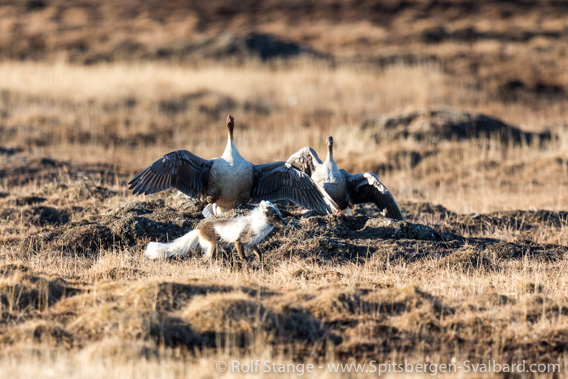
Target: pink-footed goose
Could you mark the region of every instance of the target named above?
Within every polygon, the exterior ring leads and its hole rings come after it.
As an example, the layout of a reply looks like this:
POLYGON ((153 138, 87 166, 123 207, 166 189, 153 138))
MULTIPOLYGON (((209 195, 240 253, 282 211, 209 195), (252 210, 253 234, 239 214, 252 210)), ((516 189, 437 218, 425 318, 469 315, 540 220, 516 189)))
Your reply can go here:
POLYGON ((306 174, 287 162, 277 162, 255 165, 243 158, 237 149, 233 140, 234 119, 230 114, 227 118, 228 141, 222 157, 208 160, 199 157, 189 151, 180 149, 167 154, 143 170, 129 182, 129 188, 136 194, 151 194, 173 187, 193 198, 204 199, 209 203, 202 213, 207 216, 246 205, 250 201, 258 202, 262 200, 290 200, 303 207, 311 209, 320 214, 335 212, 337 207, 331 197, 306 174))
POLYGON ((327 156, 324 162, 321 161, 313 148, 309 147, 303 148, 291 156, 287 162, 299 168, 307 174, 331 196, 341 210, 349 209, 349 204, 366 203, 368 202, 375 203, 385 216, 395 219, 403 220, 404 218, 396 201, 388 189, 382 184, 374 173, 369 172, 352 175, 345 170, 339 169, 333 157, 333 137, 329 136, 327 140, 327 156))

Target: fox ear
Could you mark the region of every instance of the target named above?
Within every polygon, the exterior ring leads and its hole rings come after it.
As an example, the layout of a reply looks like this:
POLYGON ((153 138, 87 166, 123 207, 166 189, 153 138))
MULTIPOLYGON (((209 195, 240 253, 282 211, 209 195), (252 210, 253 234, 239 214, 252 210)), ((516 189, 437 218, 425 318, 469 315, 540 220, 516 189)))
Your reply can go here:
POLYGON ((269 206, 269 202, 267 201, 262 201, 261 200, 260 205, 262 209, 267 209, 269 206))

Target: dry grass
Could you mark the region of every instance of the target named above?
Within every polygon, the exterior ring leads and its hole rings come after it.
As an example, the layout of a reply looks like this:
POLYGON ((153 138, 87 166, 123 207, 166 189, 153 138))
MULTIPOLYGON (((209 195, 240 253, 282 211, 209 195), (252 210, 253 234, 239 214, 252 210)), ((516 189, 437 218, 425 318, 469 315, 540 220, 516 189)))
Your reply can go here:
POLYGON ((493 101, 482 91, 475 91, 445 74, 435 65, 398 65, 386 69, 345 67, 333 68, 321 63, 302 60, 287 65, 283 63, 268 66, 255 62, 242 66, 207 65, 195 68, 151 63, 101 65, 85 67, 64 64, 0 62, 0 80, 4 94, 4 116, 2 147, 31 147, 35 152, 66 161, 85 163, 109 163, 134 172, 166 152, 182 147, 208 158, 221 155, 226 138, 222 121, 227 113, 233 113, 237 121, 236 139, 241 152, 253 162, 283 160, 303 146, 313 146, 323 156, 325 136, 334 135, 337 142, 336 160, 347 170, 377 170, 396 194, 408 199, 440 203, 457 212, 485 212, 493 210, 521 208, 544 208, 558 210, 568 200, 565 184, 567 138, 565 127, 559 120, 566 119, 565 109, 554 102, 543 102, 539 111, 517 112, 524 104, 510 105, 493 101), (367 118, 380 113, 395 113, 400 110, 437 108, 460 109, 487 113, 526 130, 550 129, 560 137, 544 151, 536 146, 517 146, 506 149, 500 141, 455 144, 450 142, 441 145, 415 169, 408 164, 395 172, 380 170, 396 156, 413 150, 421 154, 432 149, 414 141, 373 141, 356 126, 367 118))
MULTIPOLYGON (((7 349, 3 373, 39 373, 70 376, 140 376, 215 375, 216 360, 253 359, 312 362, 390 360, 445 363, 452 359, 515 361, 522 358, 541 363, 565 362, 566 312, 566 226, 565 206, 567 199, 564 153, 568 139, 562 126, 552 127, 559 137, 545 146, 508 144, 500 140, 446 141, 431 146, 415 140, 375 141, 357 127, 362 120, 374 114, 410 109, 457 108, 486 112, 535 132, 567 115, 553 103, 545 103, 540 117, 515 114, 515 107, 491 102, 484 92, 452 80, 437 65, 395 65, 387 69, 343 66, 336 68, 317 62, 301 60, 288 63, 187 67, 154 63, 117 63, 85 67, 63 64, 1 62, 0 73, 3 95, 3 135, 0 147, 25 149, 5 156, 4 199, 0 264, 6 268, 0 289, 5 326, 1 338, 7 349), (483 247, 467 243, 458 247, 443 247, 426 243, 366 240, 368 256, 355 259, 337 249, 326 253, 325 231, 308 238, 284 231, 264 248, 274 250, 266 268, 236 270, 225 263, 206 264, 195 258, 180 261, 148 262, 139 253, 149 238, 164 238, 158 230, 146 229, 141 240, 132 241, 131 217, 121 211, 123 205, 139 200, 126 192, 125 183, 132 173, 170 149, 185 147, 205 157, 220 155, 225 140, 222 119, 226 113, 234 113, 240 126, 235 135, 241 152, 255 162, 283 158, 306 144, 322 150, 326 135, 335 135, 339 165, 352 170, 377 170, 414 221, 475 238, 492 238, 513 243, 554 244, 540 249, 550 258, 516 255, 526 247, 483 247), (466 213, 548 208, 559 220, 549 223, 541 214, 490 213, 480 219, 466 213), (39 245, 19 241, 36 233, 55 233, 54 242, 39 245), (420 204, 440 204, 458 215, 425 212, 420 204), (74 255, 58 249, 66 244, 77 244, 74 255), (411 162, 409 152, 418 152, 422 157, 418 165, 411 162), (384 168, 395 159, 400 159, 395 168, 384 168), (89 229, 94 221, 103 229, 89 229), (544 343, 545 356, 537 355, 544 343)), ((164 199, 175 208, 154 220, 172 223, 165 233, 179 233, 185 219, 193 220, 194 208, 167 194, 151 196, 164 199)), ((331 234, 331 241, 352 244, 331 234)))
MULTIPOLYGON (((353 356, 360 360, 405 358, 417 362, 426 360, 443 363, 455 357, 459 360, 494 359, 503 362, 524 358, 536 362, 557 362, 555 356, 527 356, 543 341, 562 350, 566 336, 566 260, 546 263, 531 259, 512 260, 500 259, 495 269, 471 269, 451 261, 427 258, 411 263, 403 261, 391 264, 374 255, 363 264, 311 265, 300 259, 280 263, 266 272, 232 272, 223 266, 209 267, 198 260, 148 263, 136 252, 121 251, 105 254, 92 262, 97 271, 124 268, 124 276, 93 281, 86 269, 75 270, 87 292, 62 299, 51 308, 26 306, 18 309, 8 308, 3 312, 22 318, 18 325, 3 332, 3 343, 10 341, 6 370, 15 370, 13 362, 42 362, 42 370, 52 370, 72 376, 91 375, 99 365, 112 365, 104 370, 112 376, 126 375, 131 376, 155 370, 156 359, 169 370, 203 370, 214 373, 216 359, 288 359, 299 354, 305 362, 319 361, 322 356, 341 361, 353 356), (183 365, 176 356, 188 353, 176 346, 199 346, 217 346, 183 365), (309 341, 323 335, 339 344, 337 349, 326 352, 330 348, 309 341), (293 351, 279 352, 288 339, 294 341, 293 351), (368 348, 386 343, 378 355, 368 348), (30 355, 30 348, 41 353, 37 359, 30 355), (142 365, 132 364, 143 356, 142 365), (59 348, 52 352, 50 346, 59 348)), ((31 266, 29 270, 54 275, 71 276, 66 258, 38 259, 41 269, 31 266)), ((21 282, 21 278, 12 276, 4 281, 21 282)), ((53 291, 43 290, 46 299, 53 295, 53 291)), ((5 285, 0 292, 10 294, 5 285)))
MULTIPOLYGON (((176 18, 151 1, 144 4, 145 12, 104 2, 66 9, 64 2, 26 11, 24 3, 0 7, 0 46, 6 59, 0 62, 0 331, 1 377, 217 377, 216 362, 267 360, 289 364, 342 362, 401 361, 442 363, 472 361, 559 363, 564 373, 568 364, 568 252, 568 128, 565 21, 555 2, 536 6, 530 17, 519 4, 481 2, 475 13, 458 1, 445 8, 425 0, 413 3, 386 2, 379 11, 370 2, 338 9, 324 1, 318 20, 303 21, 313 10, 268 2, 257 5, 267 17, 258 19, 227 4, 180 12, 176 18), (237 120, 236 141, 241 153, 255 163, 283 159, 308 144, 324 156, 326 136, 334 135, 339 166, 354 172, 374 171, 394 194, 410 223, 388 226, 369 205, 357 207, 355 217, 300 218, 292 207, 289 227, 273 232, 260 247, 266 254, 266 266, 235 267, 226 259, 208 265, 195 254, 185 259, 150 262, 141 256, 147 241, 174 239, 199 222, 199 205, 168 192, 145 197, 132 196, 125 187, 132 175, 168 151, 183 147, 207 159, 222 154, 226 139, 223 121, 230 112, 237 120), (478 139, 427 141, 411 138, 380 140, 360 125, 377 114, 401 115, 416 110, 425 115, 436 109, 481 112, 532 133, 549 129, 554 137, 547 142, 515 143, 493 136, 478 139), (248 24, 252 31, 269 32, 331 56, 264 61, 255 58, 215 59, 194 56, 184 48, 210 39, 223 40, 218 31, 240 34, 248 24), (172 50, 166 59, 155 59, 159 48, 172 50)), ((279 374, 228 374, 223 377, 283 377, 279 374)), ((323 370, 316 371, 316 377, 340 377, 323 370)), ((426 128, 428 124, 413 123, 409 128, 426 128)))

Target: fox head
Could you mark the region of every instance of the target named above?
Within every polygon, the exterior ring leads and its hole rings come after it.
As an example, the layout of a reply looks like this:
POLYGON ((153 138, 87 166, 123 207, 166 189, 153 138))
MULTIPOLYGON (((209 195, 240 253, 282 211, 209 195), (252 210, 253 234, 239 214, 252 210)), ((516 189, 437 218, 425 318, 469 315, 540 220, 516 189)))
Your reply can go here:
POLYGON ((281 212, 269 201, 261 201, 260 206, 268 222, 269 223, 274 226, 285 226, 286 223, 282 216, 281 212))

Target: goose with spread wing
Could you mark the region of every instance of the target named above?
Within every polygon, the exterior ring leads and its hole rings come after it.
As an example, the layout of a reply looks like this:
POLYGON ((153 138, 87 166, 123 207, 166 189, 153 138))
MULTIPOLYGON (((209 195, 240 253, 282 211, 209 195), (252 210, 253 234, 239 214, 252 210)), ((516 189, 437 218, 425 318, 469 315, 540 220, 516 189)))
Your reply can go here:
POLYGON ((349 208, 350 204, 365 203, 369 202, 375 203, 384 215, 394 219, 403 220, 404 218, 400 209, 396 201, 388 189, 382 184, 374 173, 370 172, 355 174, 351 174, 345 170, 339 169, 333 157, 333 137, 329 136, 327 140, 328 149, 326 159, 322 162, 313 148, 309 147, 303 148, 291 156, 287 162, 300 169, 307 174, 331 196, 341 211, 349 208))
POLYGON ((250 201, 258 202, 262 200, 289 200, 321 214, 336 212, 336 205, 329 195, 305 173, 287 162, 277 162, 255 165, 243 158, 237 149, 233 140, 234 119, 230 114, 227 118, 228 141, 222 157, 209 160, 201 158, 187 150, 177 150, 166 155, 144 169, 129 182, 129 188, 136 194, 151 194, 173 187, 191 197, 205 200, 209 203, 202 213, 207 216, 246 205, 250 201))

